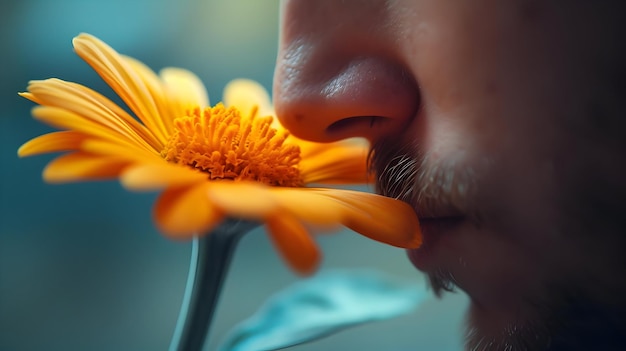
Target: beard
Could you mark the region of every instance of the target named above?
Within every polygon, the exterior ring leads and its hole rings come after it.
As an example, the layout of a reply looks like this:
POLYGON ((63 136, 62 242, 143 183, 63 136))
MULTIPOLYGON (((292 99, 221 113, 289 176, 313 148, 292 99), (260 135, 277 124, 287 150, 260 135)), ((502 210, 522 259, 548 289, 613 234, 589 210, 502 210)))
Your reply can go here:
MULTIPOLYGON (((595 169, 567 179, 557 191, 557 205, 561 209, 557 227, 564 243, 580 248, 579 260, 589 260, 587 267, 578 271, 559 261, 559 252, 554 254, 554 260, 568 274, 543 281, 540 294, 520 291, 520 308, 524 317, 500 320, 489 310, 473 299, 467 319, 466 348, 473 351, 504 350, 508 351, 529 350, 537 351, 586 350, 622 350, 626 344, 626 284, 623 275, 626 270, 626 256, 620 253, 626 246, 626 223, 620 202, 626 197, 621 175, 626 173, 616 172, 615 181, 609 182, 605 176, 600 180, 593 177, 599 173, 595 169)), ((466 215, 469 222, 479 229, 495 219, 494 211, 481 206, 486 197, 481 191, 481 185, 489 184, 489 170, 498 164, 497 160, 487 159, 478 160, 477 167, 469 167, 461 160, 464 155, 447 159, 436 159, 416 145, 388 138, 374 144, 369 158, 370 170, 376 174, 376 191, 381 194, 404 201, 412 205, 420 218, 429 218, 429 209, 445 207, 466 215)), ((439 298, 443 293, 456 291, 457 283, 453 271, 441 268, 427 273, 431 288, 439 298)), ((572 170, 580 170, 589 164, 563 166, 569 176, 572 170)), ((426 237, 424 244, 427 251, 428 242, 426 237)))

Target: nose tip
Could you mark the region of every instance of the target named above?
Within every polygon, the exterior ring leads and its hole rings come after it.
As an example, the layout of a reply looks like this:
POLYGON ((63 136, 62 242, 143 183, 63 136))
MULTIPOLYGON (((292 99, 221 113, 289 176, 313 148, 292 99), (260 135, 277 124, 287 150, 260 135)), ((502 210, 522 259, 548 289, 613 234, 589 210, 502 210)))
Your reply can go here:
POLYGON ((350 59, 338 68, 333 67, 338 62, 318 63, 310 62, 310 56, 296 63, 285 60, 278 63, 274 83, 274 99, 276 111, 281 123, 295 135, 304 139, 321 142, 328 142, 353 137, 363 137, 372 141, 400 130, 413 118, 419 106, 419 95, 417 84, 401 65, 387 59, 376 57, 357 57, 350 59))

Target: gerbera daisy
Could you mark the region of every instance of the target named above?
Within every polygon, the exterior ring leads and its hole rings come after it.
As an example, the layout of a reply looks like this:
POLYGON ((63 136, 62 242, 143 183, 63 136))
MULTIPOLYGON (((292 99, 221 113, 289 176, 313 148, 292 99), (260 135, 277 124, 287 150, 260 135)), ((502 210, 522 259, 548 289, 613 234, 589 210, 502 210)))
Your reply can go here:
POLYGON ((53 152, 65 152, 48 164, 43 173, 45 181, 56 183, 117 178, 130 190, 162 190, 154 209, 156 225, 165 235, 176 238, 189 238, 209 232, 226 218, 238 218, 264 223, 276 247, 293 269, 302 274, 312 273, 319 261, 318 249, 307 228, 313 227, 325 229, 343 225, 369 238, 398 247, 411 248, 419 246, 421 241, 417 219, 412 209, 404 202, 364 192, 314 187, 308 185, 363 183, 367 177, 366 165, 367 147, 352 140, 325 144, 306 142, 293 137, 274 118, 268 94, 259 84, 244 80, 235 81, 225 89, 224 103, 210 107, 204 86, 196 76, 185 70, 167 67, 158 75, 139 61, 119 54, 99 39, 83 33, 72 40, 76 53, 94 69, 126 104, 134 116, 104 96, 82 85, 57 79, 31 81, 27 92, 19 94, 38 104, 31 112, 35 118, 60 130, 30 140, 19 149, 18 154, 24 156, 53 152))

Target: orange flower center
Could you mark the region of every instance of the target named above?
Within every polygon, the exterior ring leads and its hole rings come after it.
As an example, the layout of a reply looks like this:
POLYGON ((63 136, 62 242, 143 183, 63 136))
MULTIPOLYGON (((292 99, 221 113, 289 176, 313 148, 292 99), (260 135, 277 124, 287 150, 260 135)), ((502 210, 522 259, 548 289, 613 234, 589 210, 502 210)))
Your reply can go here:
POLYGON ((161 153, 162 157, 167 161, 192 167, 207 173, 211 180, 225 179, 230 180, 251 180, 274 186, 298 187, 303 185, 298 166, 300 159, 300 150, 298 146, 284 143, 289 134, 286 130, 278 130, 271 127, 273 117, 256 117, 256 110, 247 118, 242 118, 240 111, 234 107, 226 108, 221 103, 212 108, 206 108, 201 111, 198 107, 186 116, 174 119, 174 131, 161 153))

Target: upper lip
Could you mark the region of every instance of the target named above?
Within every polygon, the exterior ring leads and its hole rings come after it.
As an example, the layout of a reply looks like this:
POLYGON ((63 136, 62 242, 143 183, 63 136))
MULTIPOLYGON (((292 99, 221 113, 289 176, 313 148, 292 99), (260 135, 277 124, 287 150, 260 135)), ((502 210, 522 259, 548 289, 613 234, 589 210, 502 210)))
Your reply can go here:
POLYGON ((453 219, 460 218, 465 216, 465 212, 453 203, 452 199, 443 194, 436 196, 430 196, 422 193, 412 196, 397 196, 396 194, 382 193, 386 196, 392 197, 405 202, 411 206, 420 220, 431 219, 453 219))
POLYGON ((382 139, 373 146, 372 152, 371 166, 377 176, 376 183, 376 189, 380 194, 403 201, 412 206, 419 219, 436 219, 465 217, 465 200, 466 192, 459 193, 458 186, 454 186, 455 176, 448 180, 451 171, 445 172, 440 168, 434 168, 434 171, 424 166, 418 152, 395 140, 389 139, 382 139))

